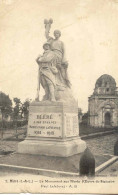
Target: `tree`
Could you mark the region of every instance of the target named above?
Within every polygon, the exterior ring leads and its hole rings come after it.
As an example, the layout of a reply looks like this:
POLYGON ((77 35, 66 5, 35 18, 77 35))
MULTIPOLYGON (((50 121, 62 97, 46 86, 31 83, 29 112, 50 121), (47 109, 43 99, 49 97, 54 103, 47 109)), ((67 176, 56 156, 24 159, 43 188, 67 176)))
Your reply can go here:
POLYGON ((13 101, 14 101, 16 105, 21 103, 20 99, 18 98, 14 98, 13 101))
POLYGON ((21 110, 21 117, 23 117, 23 114, 24 116, 27 120, 29 112, 29 108, 30 100, 27 99, 22 105, 21 110))
POLYGON ((22 119, 24 116, 27 120, 28 117, 29 111, 29 105, 31 100, 28 99, 27 98, 23 104, 19 98, 15 98, 13 99, 15 103, 14 112, 14 119, 18 119, 19 115, 22 119))
POLYGON ((19 115, 20 109, 21 111, 21 102, 19 98, 14 98, 13 100, 15 104, 14 111, 13 113, 14 119, 17 119, 19 115))
POLYGON ((10 98, 9 99, 9 95, 4 94, 6 93, 0 92, 0 107, 2 115, 2 119, 6 118, 12 111, 12 102, 10 98))

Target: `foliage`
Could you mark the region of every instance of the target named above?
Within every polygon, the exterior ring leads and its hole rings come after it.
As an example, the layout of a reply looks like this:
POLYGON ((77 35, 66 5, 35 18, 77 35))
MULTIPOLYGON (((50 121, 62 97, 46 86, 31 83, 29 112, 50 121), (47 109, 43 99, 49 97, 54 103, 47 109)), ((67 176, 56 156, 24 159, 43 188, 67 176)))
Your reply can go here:
POLYGON ((27 100, 22 104, 21 111, 21 116, 22 118, 24 113, 24 117, 27 118, 29 113, 29 106, 30 102, 31 101, 27 100))
POLYGON ((14 98, 13 101, 14 101, 16 105, 20 104, 21 102, 19 98, 14 98))
POLYGON ((25 125, 27 125, 28 121, 26 120, 22 120, 12 121, 8 121, 2 120, 4 121, 0 121, 0 129, 12 129, 16 128, 15 124, 16 126, 16 121, 17 123, 17 127, 23 127, 25 125))
POLYGON ((79 130, 80 136, 85 135, 89 135, 90 134, 103 132, 107 131, 111 131, 117 129, 117 127, 106 128, 104 127, 92 127, 85 123, 80 123, 79 126, 79 130))
POLYGON ((15 119, 22 118, 24 118, 22 117, 28 118, 29 110, 29 106, 30 100, 27 99, 23 104, 19 98, 15 98, 13 99, 15 103, 13 118, 15 119))
POLYGON ((4 117, 12 112, 12 102, 8 95, 4 94, 6 93, 0 92, 0 107, 2 115, 2 117, 4 117))
POLYGON ((15 104, 15 106, 13 110, 13 117, 14 119, 18 118, 20 110, 20 104, 21 102, 19 98, 14 98, 13 100, 15 104))

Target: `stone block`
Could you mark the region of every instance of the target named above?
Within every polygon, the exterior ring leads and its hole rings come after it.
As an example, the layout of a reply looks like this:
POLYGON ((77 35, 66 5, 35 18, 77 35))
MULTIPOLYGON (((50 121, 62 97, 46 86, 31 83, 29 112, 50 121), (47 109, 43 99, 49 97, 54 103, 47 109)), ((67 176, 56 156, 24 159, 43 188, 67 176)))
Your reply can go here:
POLYGON ((78 113, 78 109, 77 104, 72 104, 69 105, 62 102, 51 102, 47 101, 49 102, 35 102, 30 105, 29 115, 28 126, 28 130, 26 140, 18 144, 18 153, 36 154, 52 156, 61 156, 65 157, 80 153, 84 151, 86 147, 86 143, 80 139, 79 134, 78 113))

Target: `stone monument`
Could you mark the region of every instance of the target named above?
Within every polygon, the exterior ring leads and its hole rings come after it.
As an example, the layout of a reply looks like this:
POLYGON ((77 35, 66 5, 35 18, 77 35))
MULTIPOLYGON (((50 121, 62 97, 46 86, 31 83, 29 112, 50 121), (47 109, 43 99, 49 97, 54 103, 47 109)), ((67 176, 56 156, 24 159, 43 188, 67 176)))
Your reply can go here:
POLYGON ((45 28, 45 34, 47 42, 43 44, 44 53, 37 58, 36 61, 39 67, 38 76, 38 85, 37 96, 34 102, 30 103, 29 111, 28 130, 26 139, 18 144, 18 152, 20 153, 35 154, 53 156, 59 156, 66 157, 71 156, 75 154, 82 153, 86 148, 86 143, 80 139, 79 135, 78 112, 78 106, 76 101, 72 95, 71 86, 68 76, 67 70, 68 68, 68 63, 66 59, 65 54, 64 43, 60 39, 61 33, 58 29, 54 31, 54 38, 49 36, 50 29, 53 22, 52 19, 48 20, 44 20, 45 28), (39 102, 40 86, 42 86, 45 92, 45 94, 41 102, 40 100, 39 102))

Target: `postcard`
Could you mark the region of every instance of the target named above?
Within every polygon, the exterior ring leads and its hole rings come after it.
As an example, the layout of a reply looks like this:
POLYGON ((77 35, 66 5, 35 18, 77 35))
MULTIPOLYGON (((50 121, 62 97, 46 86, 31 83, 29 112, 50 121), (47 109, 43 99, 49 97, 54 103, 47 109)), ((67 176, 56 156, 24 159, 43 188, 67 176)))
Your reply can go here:
POLYGON ((117 53, 118 49, 118 0, 13 0, 0 0, 0 106, 0 187, 0 193, 65 193, 118 194, 118 86, 118 57, 117 53))

